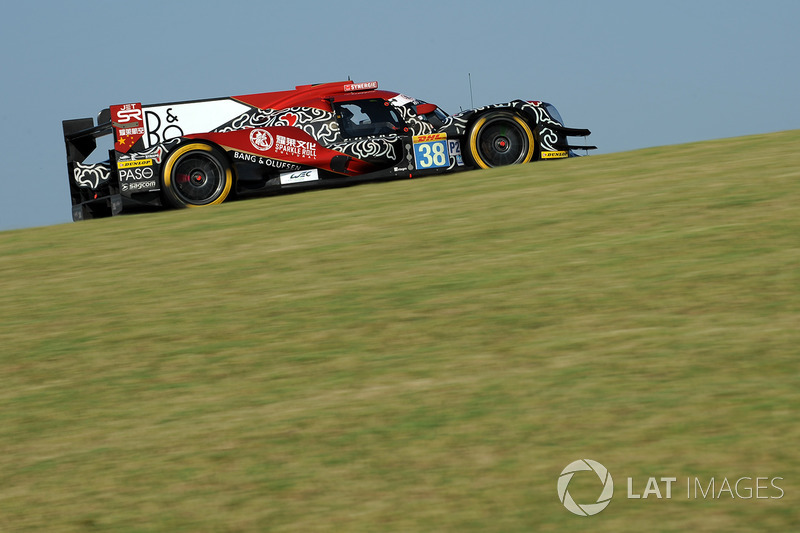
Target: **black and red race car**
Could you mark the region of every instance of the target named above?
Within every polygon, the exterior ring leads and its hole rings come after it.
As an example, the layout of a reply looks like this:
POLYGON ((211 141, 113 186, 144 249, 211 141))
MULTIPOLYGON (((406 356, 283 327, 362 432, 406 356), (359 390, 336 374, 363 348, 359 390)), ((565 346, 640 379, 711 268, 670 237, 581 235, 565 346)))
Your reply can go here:
POLYGON ((568 137, 590 135, 590 130, 566 128, 555 107, 545 102, 516 100, 448 115, 436 106, 395 92, 380 90, 377 82, 355 83, 348 81, 296 87, 292 90, 205 100, 152 105, 133 103, 112 106, 100 112, 96 125, 92 117, 63 121, 74 220, 115 215, 139 207, 187 207, 218 204, 230 197, 287 189, 351 183, 356 181, 420 176, 477 168, 485 168, 573 156, 576 149, 587 150, 596 147, 569 145, 568 137), (113 133, 114 145, 106 161, 91 163, 86 161, 97 147, 96 139, 113 133))

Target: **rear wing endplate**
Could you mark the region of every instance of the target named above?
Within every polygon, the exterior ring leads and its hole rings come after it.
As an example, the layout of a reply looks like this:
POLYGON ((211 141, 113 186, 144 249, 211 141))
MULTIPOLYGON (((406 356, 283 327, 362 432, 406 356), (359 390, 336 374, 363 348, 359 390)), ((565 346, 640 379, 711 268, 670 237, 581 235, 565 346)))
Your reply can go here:
POLYGON ((92 152, 97 148, 96 139, 112 133, 112 124, 110 118, 110 111, 105 109, 98 115, 97 126, 94 122, 94 119, 90 118, 71 119, 62 121, 62 125, 67 154, 68 163, 78 162, 79 163, 87 159, 92 152))

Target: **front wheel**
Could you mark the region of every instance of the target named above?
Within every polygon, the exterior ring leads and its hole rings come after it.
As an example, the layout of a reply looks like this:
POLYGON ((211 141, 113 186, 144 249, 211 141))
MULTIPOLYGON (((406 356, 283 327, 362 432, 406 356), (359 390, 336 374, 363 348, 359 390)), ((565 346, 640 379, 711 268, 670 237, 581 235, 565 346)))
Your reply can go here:
POLYGON ((164 194, 169 203, 178 208, 221 204, 227 197, 232 187, 232 172, 225 156, 219 149, 203 143, 192 143, 180 147, 169 155, 164 165, 163 178, 163 188, 164 194))
POLYGON ((468 154, 476 166, 484 169, 501 166, 526 163, 532 160, 535 148, 534 136, 527 122, 517 115, 509 112, 500 111, 483 115, 472 125, 468 137, 468 154))

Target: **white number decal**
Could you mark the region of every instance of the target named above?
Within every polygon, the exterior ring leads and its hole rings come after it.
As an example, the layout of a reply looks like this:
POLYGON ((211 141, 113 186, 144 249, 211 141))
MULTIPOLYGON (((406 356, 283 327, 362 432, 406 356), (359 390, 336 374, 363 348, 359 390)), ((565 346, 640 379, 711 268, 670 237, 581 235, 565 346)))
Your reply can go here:
POLYGON ((433 144, 433 160, 434 166, 439 167, 445 166, 447 163, 447 159, 445 151, 446 146, 444 142, 437 142, 433 144))
POLYGON ((421 157, 419 163, 419 168, 430 168, 433 164, 433 159, 431 156, 431 147, 429 143, 420 145, 419 149, 419 153, 421 157))
POLYGON ((424 169, 445 167, 449 164, 446 141, 444 140, 437 140, 415 144, 415 153, 416 165, 418 169, 424 169))

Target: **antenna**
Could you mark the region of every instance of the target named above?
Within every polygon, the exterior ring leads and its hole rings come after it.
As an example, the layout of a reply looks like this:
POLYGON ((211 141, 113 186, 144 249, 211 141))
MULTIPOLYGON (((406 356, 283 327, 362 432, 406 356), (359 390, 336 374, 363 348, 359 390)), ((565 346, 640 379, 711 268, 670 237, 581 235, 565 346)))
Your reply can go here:
POLYGON ((474 102, 472 85, 471 78, 471 73, 468 73, 469 81, 470 94, 471 102, 471 108, 474 109, 474 102))

